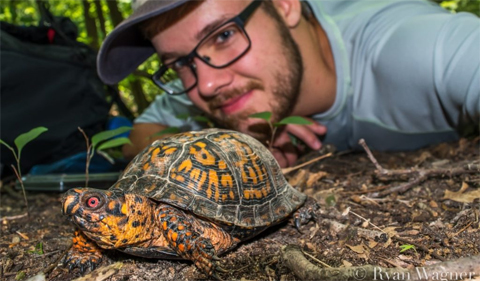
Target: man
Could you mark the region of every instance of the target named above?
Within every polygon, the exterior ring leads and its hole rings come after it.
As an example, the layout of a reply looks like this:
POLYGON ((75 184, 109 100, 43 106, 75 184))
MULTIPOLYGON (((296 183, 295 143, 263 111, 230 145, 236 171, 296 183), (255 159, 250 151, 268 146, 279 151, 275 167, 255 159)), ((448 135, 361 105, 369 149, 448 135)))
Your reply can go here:
POLYGON ((372 1, 368 0, 331 0, 302 2, 298 0, 246 1, 207 0, 203 1, 166 0, 145 0, 137 2, 133 15, 114 30, 106 39, 99 54, 98 63, 100 77, 107 83, 115 83, 125 77, 154 52, 158 53, 164 65, 154 75, 154 80, 167 94, 161 96, 137 119, 130 137, 134 146, 124 148, 125 156, 132 157, 153 140, 149 136, 172 125, 187 130, 202 128, 201 122, 179 120, 176 116, 187 113, 191 116, 204 114, 218 125, 247 133, 267 143, 270 138, 268 124, 260 119, 249 118, 250 114, 267 111, 273 112, 273 122, 292 115, 304 116, 312 121, 311 125, 288 125, 278 131, 272 144, 272 152, 282 167, 293 165, 299 152, 289 136, 302 140, 310 149, 319 149, 322 143, 333 143, 341 150, 358 148, 358 140, 363 137, 374 150, 409 150, 440 142, 456 140, 462 134, 478 129, 480 110, 480 21, 476 16, 464 13, 451 14, 435 4, 419 0, 372 1), (172 74, 181 80, 168 81, 172 74))

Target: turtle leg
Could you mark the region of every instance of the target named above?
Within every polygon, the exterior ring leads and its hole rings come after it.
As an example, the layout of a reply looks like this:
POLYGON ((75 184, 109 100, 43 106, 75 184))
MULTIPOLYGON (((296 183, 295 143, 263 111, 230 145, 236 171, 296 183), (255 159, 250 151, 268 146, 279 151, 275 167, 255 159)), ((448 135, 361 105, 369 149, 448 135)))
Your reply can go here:
MULTIPOLYGON (((218 260, 217 253, 212 238, 217 237, 225 237, 229 240, 234 241, 228 233, 210 223, 202 221, 172 206, 163 204, 158 207, 158 215, 161 222, 161 228, 165 238, 168 242, 170 246, 181 257, 193 261, 197 268, 209 276, 216 277, 215 271, 227 272, 217 264, 218 260)), ((228 241, 228 245, 223 245, 219 247, 230 247, 234 245, 228 241)))
POLYGON ((77 230, 74 235, 72 247, 70 249, 63 260, 63 264, 70 269, 76 268, 76 267, 80 268, 80 271, 83 272, 88 268, 92 270, 101 262, 102 258, 102 251, 94 242, 89 239, 81 232, 77 230))
POLYGON ((293 216, 293 222, 295 226, 300 233, 302 233, 300 230, 301 225, 307 224, 312 219, 316 221, 317 219, 316 213, 315 213, 320 207, 317 202, 313 198, 309 197, 307 197, 307 199, 303 206, 296 211, 293 216))

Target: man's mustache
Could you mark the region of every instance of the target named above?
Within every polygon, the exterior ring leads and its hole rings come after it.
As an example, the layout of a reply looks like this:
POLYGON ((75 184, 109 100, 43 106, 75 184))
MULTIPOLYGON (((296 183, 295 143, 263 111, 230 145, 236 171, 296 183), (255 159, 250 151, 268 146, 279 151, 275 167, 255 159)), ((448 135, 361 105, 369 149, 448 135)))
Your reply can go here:
POLYGON ((222 92, 219 93, 208 102, 209 108, 212 112, 217 110, 221 107, 229 100, 242 95, 250 91, 255 90, 264 90, 263 86, 260 82, 256 81, 249 81, 245 86, 238 88, 232 89, 222 92))

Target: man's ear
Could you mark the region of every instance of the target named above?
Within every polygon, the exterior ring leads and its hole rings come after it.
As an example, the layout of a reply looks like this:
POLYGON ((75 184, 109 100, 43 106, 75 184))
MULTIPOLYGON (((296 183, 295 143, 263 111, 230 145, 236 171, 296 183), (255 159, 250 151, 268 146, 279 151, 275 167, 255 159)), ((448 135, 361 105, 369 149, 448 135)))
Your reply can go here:
POLYGON ((284 20, 287 26, 291 28, 296 27, 300 22, 302 16, 301 9, 301 5, 300 0, 274 0, 272 1, 277 10, 279 14, 284 20))

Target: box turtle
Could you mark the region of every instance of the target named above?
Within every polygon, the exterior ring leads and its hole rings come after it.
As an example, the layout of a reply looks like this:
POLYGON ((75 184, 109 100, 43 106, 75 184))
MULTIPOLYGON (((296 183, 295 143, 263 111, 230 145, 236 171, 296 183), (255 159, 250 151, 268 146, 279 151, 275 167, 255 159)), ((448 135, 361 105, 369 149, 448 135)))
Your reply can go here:
POLYGON ((134 158, 114 185, 109 190, 98 190, 90 188, 77 188, 69 190, 63 197, 63 213, 68 216, 78 228, 73 239, 73 244, 64 261, 69 268, 78 267, 83 271, 87 268, 94 268, 102 259, 101 249, 114 249, 133 255, 152 258, 181 259, 191 260, 204 273, 216 277, 216 271, 224 271, 218 264, 218 256, 241 242, 284 220, 297 211, 296 223, 307 221, 312 217, 306 212, 298 212, 307 196, 293 188, 285 179, 278 164, 267 148, 254 138, 238 132, 218 129, 209 129, 204 131, 182 133, 156 141, 134 158))

